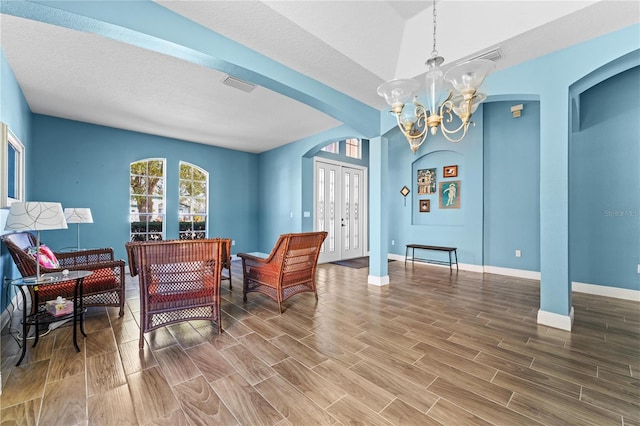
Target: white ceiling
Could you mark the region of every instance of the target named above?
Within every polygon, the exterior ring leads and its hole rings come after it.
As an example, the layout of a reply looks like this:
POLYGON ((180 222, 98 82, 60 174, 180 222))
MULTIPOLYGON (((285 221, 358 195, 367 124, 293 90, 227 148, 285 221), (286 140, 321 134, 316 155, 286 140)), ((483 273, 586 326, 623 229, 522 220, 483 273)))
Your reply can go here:
MULTIPOLYGON (((299 101, 260 86, 249 94, 221 84, 225 74, 220 71, 110 38, 2 13, 0 17, 0 43, 32 112, 250 152, 259 153, 341 125, 341 121, 299 101)), ((162 6, 378 110, 387 107, 375 92, 378 84, 395 77, 417 77, 425 71, 424 61, 431 55, 433 36, 432 1, 366 1, 156 1, 162 6)), ((503 56, 496 64, 498 70, 597 36, 640 22, 639 1, 473 1, 439 0, 437 4, 437 50, 450 64, 497 47, 503 56)))

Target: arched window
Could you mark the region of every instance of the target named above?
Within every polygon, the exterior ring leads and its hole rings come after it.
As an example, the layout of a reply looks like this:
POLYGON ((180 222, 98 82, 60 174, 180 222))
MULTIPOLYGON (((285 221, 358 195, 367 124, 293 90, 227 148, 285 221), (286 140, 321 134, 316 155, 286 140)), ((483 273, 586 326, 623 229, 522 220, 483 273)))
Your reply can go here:
POLYGON ((329 153, 338 154, 339 152, 339 142, 337 141, 335 141, 323 147, 321 150, 329 153))
POLYGON ((184 162, 180 162, 179 199, 179 237, 181 240, 190 239, 202 239, 207 237, 208 179, 208 172, 194 165, 184 162))
POLYGON ((130 241, 162 240, 165 236, 165 229, 164 225, 165 219, 165 159, 147 159, 130 164, 130 241))

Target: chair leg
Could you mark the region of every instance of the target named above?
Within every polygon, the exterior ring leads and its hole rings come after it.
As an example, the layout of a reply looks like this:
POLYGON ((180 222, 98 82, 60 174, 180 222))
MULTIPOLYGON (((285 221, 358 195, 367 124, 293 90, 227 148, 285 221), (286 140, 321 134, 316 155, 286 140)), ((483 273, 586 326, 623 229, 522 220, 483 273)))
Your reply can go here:
POLYGON ((249 282, 247 278, 245 276, 243 279, 243 302, 246 303, 247 301, 247 291, 249 284, 249 282))

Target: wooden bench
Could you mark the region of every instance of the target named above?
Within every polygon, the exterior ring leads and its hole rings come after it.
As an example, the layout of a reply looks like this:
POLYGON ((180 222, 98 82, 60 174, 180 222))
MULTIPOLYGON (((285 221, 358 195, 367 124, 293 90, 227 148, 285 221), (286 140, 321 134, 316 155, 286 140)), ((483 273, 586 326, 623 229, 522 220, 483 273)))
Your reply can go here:
POLYGON ((436 264, 449 265, 451 272, 453 263, 452 260, 452 252, 455 257, 456 270, 458 271, 457 247, 450 247, 436 246, 417 244, 407 244, 405 254, 405 267, 407 262, 408 254, 409 249, 412 249, 412 263, 416 261, 436 264), (426 250, 439 251, 444 252, 448 252, 449 258, 448 262, 440 260, 421 258, 415 258, 415 249, 426 250))

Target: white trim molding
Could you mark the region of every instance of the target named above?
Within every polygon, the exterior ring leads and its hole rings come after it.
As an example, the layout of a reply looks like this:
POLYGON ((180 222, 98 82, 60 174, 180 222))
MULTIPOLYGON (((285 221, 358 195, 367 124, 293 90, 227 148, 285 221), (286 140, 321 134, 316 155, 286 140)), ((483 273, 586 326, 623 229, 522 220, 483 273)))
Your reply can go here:
POLYGON ((543 325, 564 330, 567 331, 571 331, 574 319, 574 309, 572 305, 570 312, 568 316, 541 310, 538 311, 537 319, 537 323, 543 325))
MULTIPOLYGON (((483 266, 479 265, 471 264, 463 264, 459 263, 458 265, 460 270, 474 272, 483 273, 485 272, 483 266)), ((447 264, 442 266, 447 267, 447 264)))
POLYGON ((577 282, 572 282, 572 291, 589 294, 614 298, 640 302, 640 291, 615 287, 577 282))
POLYGON ((377 286, 382 286, 389 285, 390 281, 388 275, 384 276, 378 276, 368 275, 368 284, 374 285, 377 286))
POLYGON ((539 271, 520 270, 518 269, 507 268, 491 266, 484 266, 484 272, 489 273, 509 276, 527 279, 538 280, 539 282, 541 275, 539 271))

